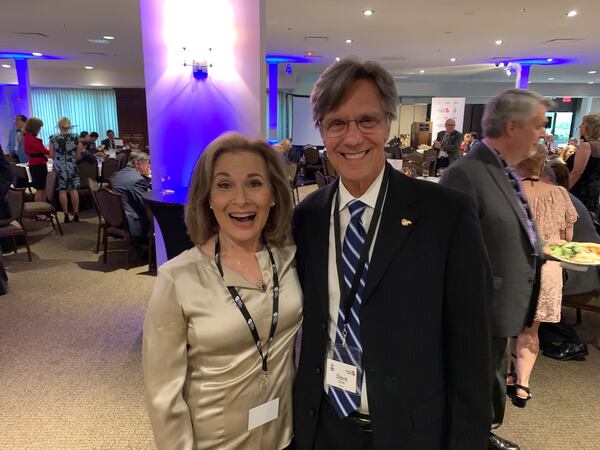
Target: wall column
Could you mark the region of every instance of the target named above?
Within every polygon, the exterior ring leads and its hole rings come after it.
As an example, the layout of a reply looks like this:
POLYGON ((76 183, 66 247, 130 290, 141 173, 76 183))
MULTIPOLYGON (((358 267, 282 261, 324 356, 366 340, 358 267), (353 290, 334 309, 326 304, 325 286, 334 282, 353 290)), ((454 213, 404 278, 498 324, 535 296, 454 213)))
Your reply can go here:
POLYGON ((517 70, 516 83, 515 87, 521 89, 528 89, 529 78, 531 66, 530 64, 516 64, 517 70))
POLYGON ((30 81, 28 66, 28 59, 14 59, 18 83, 18 94, 13 105, 14 114, 22 114, 27 117, 31 117, 31 108, 30 81))
MULTIPOLYGON (((232 130, 250 136, 261 137, 265 128, 265 97, 266 83, 264 57, 264 39, 265 15, 264 0, 140 0, 140 8, 144 61, 149 140, 153 178, 153 194, 172 194, 174 200, 184 201, 192 172, 199 156, 208 143, 224 132, 232 130), (191 61, 207 62, 207 77, 194 77, 191 61)), ((157 235, 157 247, 158 265, 166 260, 157 235)))

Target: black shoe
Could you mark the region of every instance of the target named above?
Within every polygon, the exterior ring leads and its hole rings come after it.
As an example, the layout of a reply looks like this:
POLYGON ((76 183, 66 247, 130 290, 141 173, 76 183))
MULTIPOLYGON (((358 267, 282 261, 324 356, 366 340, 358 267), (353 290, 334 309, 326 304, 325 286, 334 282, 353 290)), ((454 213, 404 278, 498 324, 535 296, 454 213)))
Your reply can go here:
POLYGON ((516 444, 501 437, 495 434, 490 432, 488 440, 488 450, 492 449, 509 450, 520 450, 520 447, 516 444))
POLYGON ((533 397, 531 392, 529 388, 515 383, 515 394, 510 397, 514 406, 521 408, 525 408, 528 401, 533 397), (525 397, 521 397, 517 394, 518 390, 522 390, 522 391, 526 392, 527 396, 525 397))
POLYGON ((586 356, 588 355, 587 345, 584 343, 575 343, 563 342, 561 343, 556 343, 549 347, 543 350, 543 355, 555 359, 563 361, 573 360, 580 361, 584 361, 586 356))
POLYGON ((73 222, 79 222, 79 216, 76 212, 73 217, 73 222))
POLYGON ((68 213, 64 213, 64 223, 66 224, 70 222, 70 219, 68 213))

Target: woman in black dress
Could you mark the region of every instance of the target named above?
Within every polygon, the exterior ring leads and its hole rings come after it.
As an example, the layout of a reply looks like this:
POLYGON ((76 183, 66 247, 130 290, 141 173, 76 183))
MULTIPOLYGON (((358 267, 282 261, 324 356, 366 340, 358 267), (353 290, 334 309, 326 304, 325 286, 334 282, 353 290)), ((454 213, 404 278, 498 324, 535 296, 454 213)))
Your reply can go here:
POLYGON ((582 141, 574 156, 567 160, 567 165, 570 169, 569 184, 571 193, 581 200, 588 210, 596 214, 598 213, 599 200, 600 194, 600 114, 591 114, 583 117, 580 132, 582 141))

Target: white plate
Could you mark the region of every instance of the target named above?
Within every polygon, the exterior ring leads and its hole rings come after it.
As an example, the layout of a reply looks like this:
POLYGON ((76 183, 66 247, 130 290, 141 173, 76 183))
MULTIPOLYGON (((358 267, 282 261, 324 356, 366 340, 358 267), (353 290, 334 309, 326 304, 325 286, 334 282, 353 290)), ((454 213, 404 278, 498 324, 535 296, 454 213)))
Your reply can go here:
MULTIPOLYGON (((600 260, 595 262, 581 262, 575 261, 565 258, 557 257, 553 255, 552 256, 561 262, 561 266, 568 269, 577 270, 587 270, 588 267, 595 266, 600 266, 600 260)), ((583 242, 578 244, 585 247, 593 247, 600 248, 600 244, 592 243, 587 243, 583 242)))

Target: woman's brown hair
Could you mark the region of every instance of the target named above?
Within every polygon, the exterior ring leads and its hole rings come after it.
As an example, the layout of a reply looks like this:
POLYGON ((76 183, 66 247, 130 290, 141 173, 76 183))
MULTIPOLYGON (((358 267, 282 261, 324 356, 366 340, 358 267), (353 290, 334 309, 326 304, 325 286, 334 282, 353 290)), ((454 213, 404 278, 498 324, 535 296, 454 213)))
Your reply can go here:
POLYGON ((43 123, 41 119, 34 117, 30 117, 25 123, 25 125, 24 130, 26 134, 31 134, 29 135, 37 136, 43 125, 43 123))

